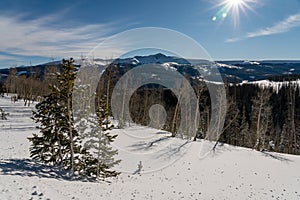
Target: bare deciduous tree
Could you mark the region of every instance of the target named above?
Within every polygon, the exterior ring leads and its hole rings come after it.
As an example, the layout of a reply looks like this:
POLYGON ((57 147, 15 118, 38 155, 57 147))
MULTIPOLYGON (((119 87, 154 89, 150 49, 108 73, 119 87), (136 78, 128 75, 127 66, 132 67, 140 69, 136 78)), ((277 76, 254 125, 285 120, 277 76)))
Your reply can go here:
POLYGON ((269 89, 263 88, 261 88, 256 98, 253 99, 252 114, 252 122, 253 122, 252 126, 252 130, 256 136, 255 138, 255 142, 253 148, 259 151, 262 151, 265 147, 266 132, 267 132, 270 125, 271 113, 271 107, 269 101, 272 93, 271 93, 269 89))

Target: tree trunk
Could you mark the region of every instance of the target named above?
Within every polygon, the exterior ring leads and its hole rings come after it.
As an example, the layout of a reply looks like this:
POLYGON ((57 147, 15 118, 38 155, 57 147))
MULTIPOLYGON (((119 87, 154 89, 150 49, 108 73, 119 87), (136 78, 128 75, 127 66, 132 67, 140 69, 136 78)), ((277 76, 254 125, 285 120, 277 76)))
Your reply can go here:
POLYGON ((69 136, 70 148, 70 158, 71 172, 72 177, 74 174, 74 149, 73 132, 73 128, 71 112, 72 112, 71 109, 71 97, 69 93, 67 96, 67 109, 68 125, 69 136))

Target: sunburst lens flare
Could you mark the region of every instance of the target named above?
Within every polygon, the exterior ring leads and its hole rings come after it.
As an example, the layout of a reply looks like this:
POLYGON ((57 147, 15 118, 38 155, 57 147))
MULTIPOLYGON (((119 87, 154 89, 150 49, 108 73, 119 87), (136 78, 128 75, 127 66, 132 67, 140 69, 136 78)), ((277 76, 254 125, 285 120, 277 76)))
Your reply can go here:
POLYGON ((223 0, 223 1, 216 5, 216 7, 221 7, 217 13, 212 19, 215 21, 219 19, 223 19, 227 17, 230 12, 235 26, 239 24, 239 14, 241 9, 242 11, 242 12, 246 14, 246 11, 247 9, 253 11, 255 10, 251 7, 251 4, 255 3, 257 0, 223 0), (217 16, 219 17, 216 17, 217 16))

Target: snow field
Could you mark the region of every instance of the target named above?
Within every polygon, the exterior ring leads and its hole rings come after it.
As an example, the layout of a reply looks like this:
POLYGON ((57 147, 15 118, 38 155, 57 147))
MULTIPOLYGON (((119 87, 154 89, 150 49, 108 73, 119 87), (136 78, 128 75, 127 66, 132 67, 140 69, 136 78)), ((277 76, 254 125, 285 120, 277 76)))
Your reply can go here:
POLYGON ((0 98, 0 107, 10 114, 7 121, 0 121, 0 199, 113 199, 134 199, 138 200, 149 199, 194 199, 237 200, 248 199, 280 199, 295 200, 300 199, 300 156, 282 154, 266 152, 259 152, 249 149, 231 146, 226 144, 219 146, 215 152, 209 151, 214 143, 202 140, 194 142, 169 137, 169 133, 155 129, 134 125, 125 129, 114 129, 113 133, 118 134, 117 140, 113 144, 119 151, 117 158, 123 159, 117 169, 123 172, 119 177, 109 179, 105 182, 71 181, 59 175, 59 170, 32 162, 29 157, 29 150, 30 144, 27 138, 38 131, 30 118, 33 107, 25 107, 22 101, 14 103, 10 101, 10 97, 0 98), (141 173, 136 173, 139 161, 143 161, 141 173))

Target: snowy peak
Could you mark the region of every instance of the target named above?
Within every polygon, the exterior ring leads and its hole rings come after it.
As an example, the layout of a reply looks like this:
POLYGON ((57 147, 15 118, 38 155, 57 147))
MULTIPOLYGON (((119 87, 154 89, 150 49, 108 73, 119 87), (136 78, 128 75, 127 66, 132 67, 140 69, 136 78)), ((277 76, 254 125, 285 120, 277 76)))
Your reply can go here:
POLYGON ((242 67, 237 66, 229 64, 222 63, 218 63, 217 61, 216 65, 217 67, 222 68, 237 69, 242 69, 242 67))
POLYGON ((185 59, 172 56, 168 56, 161 53, 158 53, 158 54, 143 56, 137 56, 130 58, 118 58, 113 61, 114 64, 123 65, 133 65, 152 64, 158 64, 169 63, 184 64, 188 64, 190 63, 186 60, 185 59))

